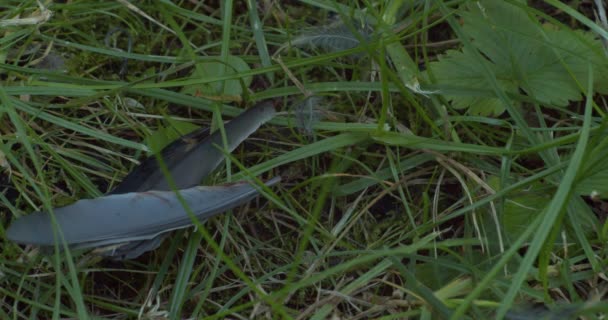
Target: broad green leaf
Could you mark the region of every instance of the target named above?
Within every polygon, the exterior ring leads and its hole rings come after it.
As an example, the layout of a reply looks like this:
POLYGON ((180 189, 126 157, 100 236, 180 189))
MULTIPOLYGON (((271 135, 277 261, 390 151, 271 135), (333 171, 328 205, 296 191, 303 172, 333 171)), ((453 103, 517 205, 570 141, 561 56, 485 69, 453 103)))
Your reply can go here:
POLYGON ((585 159, 583 168, 578 176, 575 191, 578 194, 595 198, 608 199, 608 161, 605 160, 608 158, 608 135, 605 133, 597 136, 598 142, 594 149, 589 152, 585 159))
MULTIPOLYGON (((587 66, 590 62, 594 67, 595 90, 608 93, 608 80, 603 76, 608 69, 608 61, 603 54, 601 42, 590 33, 579 31, 559 30, 549 25, 543 27, 523 9, 501 0, 482 0, 463 6, 460 13, 463 23, 463 30, 471 39, 474 46, 484 55, 496 76, 499 84, 509 94, 516 94, 521 90, 541 103, 564 107, 571 101, 581 101, 583 88, 587 87, 587 66)), ((485 80, 480 62, 475 59, 473 53, 464 51, 449 51, 437 61, 430 65, 438 84, 457 86, 472 89, 488 88, 490 84, 485 80)), ((472 96, 447 96, 452 101, 455 108, 469 108, 469 113, 487 115, 491 114, 498 115, 504 111, 504 106, 495 98, 472 96)))
MULTIPOLYGON (((538 180, 522 188, 519 188, 509 193, 505 198, 504 206, 500 218, 500 223, 507 240, 512 241, 521 236, 529 226, 530 221, 538 216, 551 200, 557 188, 547 183, 546 180, 538 180)), ((576 213, 577 223, 582 226, 587 230, 593 230, 593 220, 589 218, 589 213, 579 209, 576 213)), ((488 184, 496 190, 500 190, 497 177, 489 177, 488 184)))
POLYGON ((168 124, 159 128, 144 140, 145 144, 149 147, 150 151, 149 153, 152 154, 156 150, 160 150, 182 136, 186 135, 200 128, 200 127, 194 124, 187 122, 170 119, 167 119, 168 124))
POLYGON ((543 212, 543 208, 546 207, 555 191, 555 188, 543 184, 539 182, 535 182, 527 187, 512 193, 506 198, 501 218, 501 221, 507 240, 514 240, 521 236, 529 225, 530 221, 543 212))
MULTIPOLYGON (((223 94, 218 96, 222 91, 222 82, 214 82, 206 84, 198 84, 185 86, 182 92, 187 94, 204 97, 212 100, 231 101, 240 101, 243 93, 243 89, 248 87, 252 80, 252 76, 247 76, 240 79, 234 79, 223 81, 223 94)), ((200 62, 190 78, 200 79, 213 78, 223 76, 228 76, 251 71, 247 63, 237 56, 227 56, 226 65, 219 61, 200 62)))
MULTIPOLYGON (((438 84, 445 85, 455 85, 472 89, 483 89, 491 86, 485 79, 483 72, 483 68, 480 63, 475 62, 474 55, 465 49, 461 52, 455 51, 448 51, 446 55, 440 58, 439 61, 431 64, 437 80, 438 84)), ((445 96, 450 99, 454 108, 460 109, 464 109, 468 108, 470 113, 476 115, 482 115, 499 114, 503 113, 505 109, 501 101, 497 98, 481 96, 449 96, 445 96)), ((516 91, 517 85, 503 76, 501 74, 496 65, 491 65, 497 75, 498 84, 508 93, 516 91)))
POLYGON ((608 164, 605 164, 596 168, 595 168, 586 175, 577 185, 575 190, 578 194, 588 196, 592 196, 593 198, 597 198, 608 199, 608 164))

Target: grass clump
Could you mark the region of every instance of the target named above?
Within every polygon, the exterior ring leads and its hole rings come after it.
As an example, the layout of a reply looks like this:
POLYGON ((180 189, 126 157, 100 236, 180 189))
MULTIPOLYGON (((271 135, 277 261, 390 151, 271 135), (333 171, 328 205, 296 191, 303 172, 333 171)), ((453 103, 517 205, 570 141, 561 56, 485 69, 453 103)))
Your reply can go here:
POLYGON ((209 4, 194 1, 162 2, 57 2, 3 1, 0 16, 0 247, 0 318, 303 318, 462 319, 559 317, 597 319, 608 312, 606 271, 608 260, 606 136, 606 29, 593 16, 601 4, 498 0, 360 2, 346 5, 332 1, 278 2, 252 1, 209 4), (272 98, 282 112, 247 140, 206 183, 211 184, 257 176, 283 176, 283 183, 257 200, 205 223, 203 228, 176 232, 156 250, 133 260, 110 262, 91 252, 57 251, 49 255, 5 240, 5 230, 14 218, 36 210, 46 210, 107 193, 156 145, 203 125, 215 127, 244 108, 272 98))

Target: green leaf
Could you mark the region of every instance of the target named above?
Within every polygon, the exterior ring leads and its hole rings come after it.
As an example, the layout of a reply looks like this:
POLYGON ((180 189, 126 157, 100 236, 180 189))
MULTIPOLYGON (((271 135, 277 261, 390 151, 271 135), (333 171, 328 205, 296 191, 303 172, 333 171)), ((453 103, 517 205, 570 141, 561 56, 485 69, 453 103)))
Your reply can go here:
POLYGON ((605 199, 608 198, 608 164, 605 164, 594 169, 579 182, 576 187, 575 192, 581 195, 591 196, 594 198, 601 198, 605 199))
POLYGON ((574 191, 579 195, 590 196, 597 198, 608 199, 608 161, 605 160, 608 156, 608 135, 605 133, 598 136, 599 143, 589 153, 585 158, 583 169, 577 178, 577 183, 574 191))
MULTIPOLYGON (((213 100, 217 100, 240 101, 243 90, 251 84, 252 79, 251 75, 240 79, 226 80, 224 83, 223 98, 218 96, 222 91, 222 82, 215 82, 207 84, 198 84, 185 86, 182 92, 187 94, 206 97, 213 100)), ((215 77, 235 75, 246 72, 251 70, 247 63, 242 59, 236 56, 227 56, 226 64, 219 61, 200 62, 190 78, 196 79, 215 78, 215 77)))
POLYGON ((155 150, 161 150, 170 143, 175 140, 182 136, 187 134, 199 128, 199 126, 188 122, 180 121, 169 118, 167 120, 167 126, 162 126, 160 127, 150 135, 145 138, 144 143, 148 146, 150 150, 148 154, 153 154, 155 150))
MULTIPOLYGON (((431 64, 437 80, 438 84, 456 85, 470 89, 481 89, 490 87, 483 73, 483 66, 475 61, 474 55, 466 49, 462 52, 454 51, 448 51, 446 56, 441 57, 439 61, 431 64)), ((448 96, 445 97, 450 99, 454 108, 461 109, 469 108, 471 114, 486 116, 492 114, 498 115, 504 112, 505 108, 499 99, 491 97, 479 96, 448 96)), ((497 74, 498 83, 506 92, 511 93, 517 90, 517 85, 511 81, 506 80, 496 68, 496 65, 491 65, 493 69, 492 71, 497 74)))
POLYGON ((507 239, 513 241, 521 236, 534 218, 542 212, 543 208, 547 206, 551 199, 551 195, 555 192, 555 188, 538 181, 527 186, 510 194, 505 200, 504 208, 502 212, 501 221, 507 239))
POLYGON ((583 160, 587 150, 591 130, 593 97, 592 92, 593 75, 591 65, 588 65, 588 86, 586 92, 586 101, 585 106, 584 121, 580 132, 580 136, 567 168, 561 179, 558 187, 550 202, 545 208, 542 215, 543 223, 535 230, 536 232, 530 242, 526 253, 521 262, 519 269, 513 276, 509 289, 503 298, 501 306, 497 311, 496 318, 502 319, 512 305, 517 295, 521 290, 525 280, 532 270, 534 261, 538 258, 545 257, 551 253, 542 249, 546 242, 550 237, 553 228, 558 227, 562 222, 564 218, 563 211, 569 205, 570 201, 577 201, 577 199, 572 199, 572 194, 578 174, 583 168, 583 160))
MULTIPOLYGON (((460 15, 464 22, 463 30, 471 39, 474 46, 484 55, 496 76, 499 85, 509 94, 516 94, 522 91, 543 104, 565 106, 571 101, 580 101, 582 97, 582 89, 588 86, 586 82, 587 63, 591 63, 594 68, 594 88, 600 92, 608 92, 608 80, 601 76, 608 70, 608 63, 602 51, 602 43, 589 33, 580 31, 559 30, 549 25, 543 27, 524 10, 501 0, 484 0, 463 6, 460 15)), ((469 50, 455 51, 451 50, 430 65, 438 84, 456 86, 468 89, 481 89, 491 86, 484 77, 481 64, 469 50)), ((499 115, 504 111, 504 107, 497 98, 473 96, 447 96, 458 109, 470 108, 470 114, 491 115, 499 115)))

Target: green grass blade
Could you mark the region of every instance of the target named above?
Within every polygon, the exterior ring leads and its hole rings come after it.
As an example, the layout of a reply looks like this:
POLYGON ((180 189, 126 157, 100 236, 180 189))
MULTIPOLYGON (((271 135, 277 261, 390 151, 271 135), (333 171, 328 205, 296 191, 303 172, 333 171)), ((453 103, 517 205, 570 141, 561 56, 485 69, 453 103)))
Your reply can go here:
MULTIPOLYGON (((257 11, 257 0, 247 0, 247 3, 252 30, 256 44, 259 53, 261 64, 265 67, 269 67, 272 65, 264 32, 260 18, 257 11)), ((270 82, 274 84, 274 73, 268 72, 266 75, 270 82)))

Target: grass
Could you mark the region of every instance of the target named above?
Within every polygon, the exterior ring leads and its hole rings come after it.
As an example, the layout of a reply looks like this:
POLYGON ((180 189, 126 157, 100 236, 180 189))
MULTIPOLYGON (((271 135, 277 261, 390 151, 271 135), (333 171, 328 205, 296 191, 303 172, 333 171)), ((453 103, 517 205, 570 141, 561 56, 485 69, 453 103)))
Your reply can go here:
MULTIPOLYGON (((470 25, 476 1, 362 1, 348 6, 331 1, 309 0, 299 2, 221 1, 222 5, 193 1, 40 3, 36 1, 7 1, 0 6, 0 229, 0 319, 45 318, 162 318, 411 319, 534 319, 543 317, 601 319, 608 313, 608 229, 606 200, 608 196, 605 68, 601 40, 606 41, 606 22, 595 22, 591 4, 554 1, 504 2, 508 10, 522 10, 536 32, 496 22, 494 41, 520 39, 500 47, 499 54, 544 45, 556 71, 544 78, 549 95, 534 82, 537 70, 511 55, 511 62, 521 68, 508 76, 518 81, 514 91, 491 50, 492 45, 470 25), (251 177, 283 176, 283 182, 255 201, 210 220, 198 228, 175 232, 158 248, 132 261, 109 261, 89 252, 56 251, 50 254, 6 240, 5 231, 12 220, 36 210, 48 210, 107 193, 148 153, 151 144, 171 130, 222 124, 245 108, 267 98, 276 100, 280 114, 253 134, 205 184, 215 184, 251 177), (584 50, 562 47, 550 37, 557 29, 570 39, 582 39, 584 50), (465 67, 446 79, 446 57, 468 59, 465 67), (470 69, 476 72, 476 83, 453 79, 470 69)), ((486 14, 491 17, 491 1, 481 1, 486 14)))

